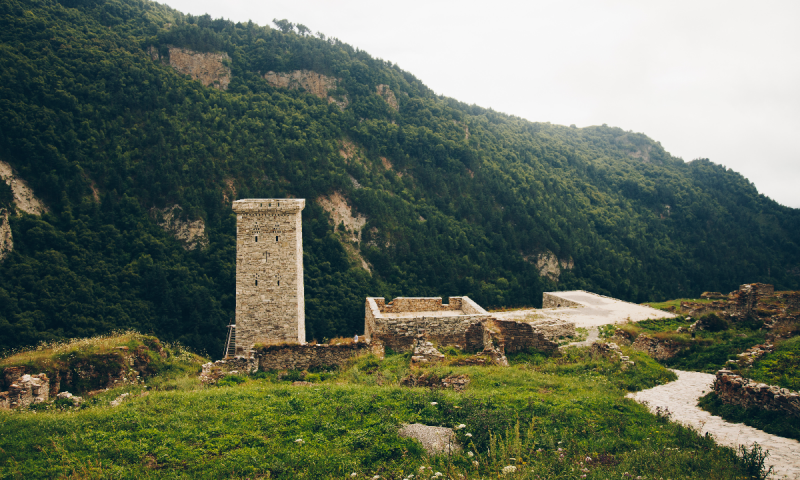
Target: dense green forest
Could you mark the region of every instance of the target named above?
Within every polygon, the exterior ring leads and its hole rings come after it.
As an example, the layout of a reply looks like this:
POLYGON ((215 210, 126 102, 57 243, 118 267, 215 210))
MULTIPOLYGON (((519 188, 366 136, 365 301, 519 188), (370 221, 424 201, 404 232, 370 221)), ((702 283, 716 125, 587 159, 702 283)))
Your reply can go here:
MULTIPOLYGON (((20 213, 10 217, 15 249, 0 264, 0 349, 130 327, 218 355, 234 310, 235 219, 229 202, 235 198, 291 196, 308 199, 303 218, 307 337, 320 339, 362 332, 365 296, 468 295, 486 307, 540 305, 543 290, 584 289, 636 302, 697 295, 704 290, 730 291, 742 282, 768 282, 780 289, 800 289, 800 211, 782 206, 763 196, 743 176, 705 159, 684 162, 644 135, 606 126, 578 128, 532 122, 436 95, 409 72, 332 38, 308 35, 308 29, 277 21, 279 28, 189 16, 146 0, 0 0, 0 160, 11 164, 51 210, 42 217, 20 213), (232 76, 227 91, 207 87, 150 56, 150 47, 166 56, 171 45, 202 52, 227 52, 232 76), (333 96, 348 99, 346 109, 303 91, 272 87, 260 74, 304 69, 340 79, 333 96), (156 224, 149 211, 178 204, 186 220, 204 220, 209 245, 190 251, 156 224), (339 191, 367 221, 361 243, 351 244, 314 199, 339 191), (545 252, 574 261, 574 269, 563 271, 557 283, 541 275, 530 259, 545 252), (396 110, 375 92, 378 85, 389 85, 400 107, 396 110), (345 141, 362 154, 348 161, 340 152, 345 141), (370 263, 372 271, 363 269, 354 252, 370 263)), ((0 208, 12 206, 10 191, 0 181, 0 208)))

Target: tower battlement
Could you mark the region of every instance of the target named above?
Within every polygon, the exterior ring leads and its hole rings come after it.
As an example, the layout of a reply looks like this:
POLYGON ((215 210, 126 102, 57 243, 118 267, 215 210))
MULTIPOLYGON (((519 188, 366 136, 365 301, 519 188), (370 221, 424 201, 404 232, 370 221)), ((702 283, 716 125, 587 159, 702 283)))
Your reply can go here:
POLYGON ((236 355, 244 355, 256 344, 305 343, 305 325, 301 212, 305 205, 305 199, 246 199, 233 202, 232 207, 237 216, 236 299, 236 355))

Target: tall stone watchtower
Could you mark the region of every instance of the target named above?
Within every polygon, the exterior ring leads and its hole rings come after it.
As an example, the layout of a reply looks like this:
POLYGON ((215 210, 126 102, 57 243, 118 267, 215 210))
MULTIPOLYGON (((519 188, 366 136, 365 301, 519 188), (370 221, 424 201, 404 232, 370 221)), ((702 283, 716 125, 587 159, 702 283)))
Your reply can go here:
POLYGON ((305 199, 246 199, 233 202, 233 209, 237 216, 236 308, 236 322, 235 343, 237 355, 245 355, 255 343, 305 342, 304 287, 301 212, 305 205, 305 199))

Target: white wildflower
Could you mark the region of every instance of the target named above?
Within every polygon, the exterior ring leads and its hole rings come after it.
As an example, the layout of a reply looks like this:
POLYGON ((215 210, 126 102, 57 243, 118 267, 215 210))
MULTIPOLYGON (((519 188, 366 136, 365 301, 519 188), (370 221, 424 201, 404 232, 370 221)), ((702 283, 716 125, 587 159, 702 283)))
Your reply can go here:
POLYGON ((460 424, 455 428, 460 429, 466 428, 466 425, 464 424, 460 424))
POLYGON ((516 466, 510 465, 508 466, 503 467, 502 472, 504 475, 507 474, 511 473, 516 472, 517 468, 516 466))
POLYGON ((421 466, 419 469, 420 471, 424 471, 426 467, 425 466, 421 466))
POLYGON ((294 442, 300 444, 304 443, 303 442, 302 438, 299 438, 294 441, 294 442))
POLYGON ((473 457, 474 455, 474 453, 470 451, 468 453, 467 451, 467 455, 470 457, 473 457))
POLYGON ((438 402, 430 402, 430 404, 436 406, 434 405, 438 405, 438 402))
POLYGON ((477 468, 479 466, 479 462, 474 460, 472 461, 474 462, 472 462, 475 467, 477 468))
POLYGON ((442 475, 442 473, 437 471, 436 473, 435 471, 434 477, 441 477, 442 475))
POLYGON ((472 437, 472 434, 470 433, 466 433, 465 436, 468 437, 472 437))
POLYGON ((357 474, 358 473, 354 472, 349 476, 354 477, 358 476, 357 475, 357 474))

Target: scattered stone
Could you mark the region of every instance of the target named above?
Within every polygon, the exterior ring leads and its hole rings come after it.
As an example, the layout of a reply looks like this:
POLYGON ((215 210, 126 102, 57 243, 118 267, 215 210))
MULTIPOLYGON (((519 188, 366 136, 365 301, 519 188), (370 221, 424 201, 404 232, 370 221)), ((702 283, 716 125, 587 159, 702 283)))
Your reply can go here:
POLYGON ((79 396, 75 396, 69 392, 65 391, 58 394, 56 398, 60 400, 67 400, 71 402, 73 407, 78 407, 83 403, 83 398, 79 396))
POLYGON ((120 395, 117 398, 109 403, 111 407, 116 407, 118 406, 127 399, 130 395, 130 393, 124 393, 120 395))
POLYGON ((461 447, 458 443, 454 432, 451 428, 430 426, 419 424, 405 424, 399 429, 398 433, 401 437, 408 438, 412 438, 420 442, 429 455, 435 455, 443 453, 454 453, 460 451, 461 447))

